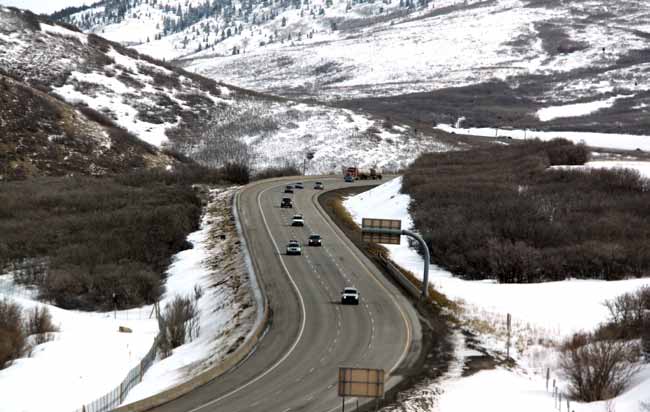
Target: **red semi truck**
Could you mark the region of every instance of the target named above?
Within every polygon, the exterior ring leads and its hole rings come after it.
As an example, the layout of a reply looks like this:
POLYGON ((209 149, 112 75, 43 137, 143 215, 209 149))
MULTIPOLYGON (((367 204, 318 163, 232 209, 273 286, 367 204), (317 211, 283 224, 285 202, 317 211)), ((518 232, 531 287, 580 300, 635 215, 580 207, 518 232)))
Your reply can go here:
POLYGON ((343 176, 351 176, 355 180, 378 179, 382 179, 381 169, 377 168, 367 168, 347 167, 343 167, 343 176))

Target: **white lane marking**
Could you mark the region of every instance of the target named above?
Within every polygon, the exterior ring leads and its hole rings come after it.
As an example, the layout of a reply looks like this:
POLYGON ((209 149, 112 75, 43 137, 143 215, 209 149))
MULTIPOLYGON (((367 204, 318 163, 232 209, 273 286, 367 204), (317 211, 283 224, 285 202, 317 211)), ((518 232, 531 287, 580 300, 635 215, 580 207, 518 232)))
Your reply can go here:
POLYGON ((299 333, 289 350, 274 364, 268 369, 245 384, 221 396, 186 412, 195 412, 212 405, 244 389, 258 381, 275 369, 288 358, 295 349, 302 338, 304 332, 306 321, 306 313, 304 300, 296 283, 287 268, 276 241, 272 234, 265 215, 262 209, 261 202, 261 195, 272 188, 273 186, 259 192, 257 196, 257 201, 264 225, 270 237, 278 255, 282 266, 292 285, 299 298, 301 310, 301 323, 299 333))

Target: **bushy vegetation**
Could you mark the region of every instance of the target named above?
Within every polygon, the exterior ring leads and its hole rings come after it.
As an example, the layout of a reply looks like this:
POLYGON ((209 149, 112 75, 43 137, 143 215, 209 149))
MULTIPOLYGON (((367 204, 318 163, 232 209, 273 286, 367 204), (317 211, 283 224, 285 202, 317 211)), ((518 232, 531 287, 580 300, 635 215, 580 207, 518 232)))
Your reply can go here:
MULTIPOLYGON (((14 271, 16 280, 37 285, 43 298, 47 299, 64 308, 91 309, 112 309, 115 303, 119 308, 155 302, 162 292, 161 279, 172 255, 186 247, 186 235, 197 227, 201 208, 200 200, 187 182, 200 178, 202 171, 180 166, 176 173, 161 171, 144 171, 111 178, 72 177, 64 178, 39 178, 18 182, 11 182, 0 186, 0 258, 0 267, 14 271)), ((212 179, 208 172, 205 178, 212 179)))
POLYGON ((253 179, 256 180, 260 180, 286 176, 297 176, 302 174, 302 173, 295 164, 289 164, 289 163, 281 167, 268 167, 264 169, 255 172, 253 179))
POLYGON ((564 376, 569 382, 569 395, 574 399, 584 402, 592 402, 610 399, 619 395, 623 392, 638 369, 639 348, 635 343, 622 340, 598 340, 589 335, 581 334, 576 334, 564 344, 560 356, 560 367, 564 376))
POLYGON ((59 329, 53 324, 49 310, 45 307, 36 307, 30 310, 26 311, 17 303, 4 299, 0 300, 0 369, 4 368, 12 361, 22 356, 29 351, 31 345, 29 341, 28 337, 33 337, 32 344, 39 344, 51 340, 51 332, 55 332, 59 329))
POLYGON ((645 329, 644 321, 649 320, 644 318, 650 316, 650 310, 650 286, 644 286, 633 292, 626 293, 604 302, 609 313, 609 317, 608 321, 599 327, 594 335, 601 339, 639 339, 650 333, 650 329, 645 329))
POLYGON ((642 276, 650 273, 650 243, 644 240, 650 238, 650 184, 634 170, 597 170, 579 171, 547 168, 552 165, 581 164, 588 159, 587 148, 559 139, 549 142, 534 141, 467 151, 422 155, 406 173, 402 190, 412 196, 411 212, 417 228, 423 235, 431 251, 432 260, 457 275, 471 279, 496 279, 501 282, 530 282, 576 278, 618 279, 629 276, 642 276))
POLYGON ((188 296, 176 296, 173 301, 166 304, 164 312, 158 315, 159 327, 159 335, 157 343, 163 358, 171 355, 173 349, 191 341, 200 334, 199 319, 198 301, 202 295, 202 290, 195 285, 194 297, 188 296))

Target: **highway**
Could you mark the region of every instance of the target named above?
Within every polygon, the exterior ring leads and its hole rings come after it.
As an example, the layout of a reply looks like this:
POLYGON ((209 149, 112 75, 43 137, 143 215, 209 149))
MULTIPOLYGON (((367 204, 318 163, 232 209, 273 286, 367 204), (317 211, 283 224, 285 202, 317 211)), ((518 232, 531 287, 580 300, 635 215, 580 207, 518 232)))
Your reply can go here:
MULTIPOLYGON (((266 292, 271 310, 269 327, 255 350, 239 365, 222 376, 178 399, 154 410, 161 411, 287 412, 292 411, 327 412, 341 409, 341 400, 337 395, 337 375, 339 366, 383 368, 388 376, 387 388, 399 382, 400 368, 414 366, 421 348, 421 331, 416 312, 408 301, 345 237, 318 206, 317 197, 322 191, 313 190, 314 180, 323 180, 326 190, 346 186, 342 178, 302 179, 306 189, 297 189, 293 195, 294 209, 280 209, 280 203, 285 185, 297 180, 279 179, 251 184, 242 190, 238 204, 238 212, 258 278, 266 292), (360 289, 361 301, 359 306, 344 306, 339 303, 341 290, 347 285, 360 289), (297 239, 303 246, 303 254, 299 256, 286 256, 285 247, 289 239, 297 239), (319 233, 323 239, 323 247, 307 247, 307 237, 313 233, 319 233), (304 214, 305 227, 289 226, 294 213, 304 214)), ((350 399, 349 410, 356 399, 350 399)), ((361 398, 360 404, 369 401, 361 398)))

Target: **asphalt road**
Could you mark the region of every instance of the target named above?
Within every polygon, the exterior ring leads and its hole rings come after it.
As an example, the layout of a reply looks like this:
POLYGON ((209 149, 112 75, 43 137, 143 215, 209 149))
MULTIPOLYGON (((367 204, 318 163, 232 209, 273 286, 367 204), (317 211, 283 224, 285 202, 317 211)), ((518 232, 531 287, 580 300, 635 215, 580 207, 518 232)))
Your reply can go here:
MULTIPOLYGON (((322 180, 328 190, 346 185, 341 178, 304 179, 305 189, 295 191, 293 209, 281 209, 279 205, 287 181, 279 180, 258 183, 245 188, 240 195, 239 214, 258 276, 266 291, 272 312, 270 326, 252 354, 231 371, 190 393, 157 409, 161 411, 246 411, 283 412, 296 411, 327 412, 341 409, 341 400, 337 395, 337 375, 339 366, 381 368, 387 372, 387 388, 397 383, 400 378, 400 368, 412 366, 420 350, 421 334, 416 312, 408 301, 345 237, 318 206, 316 198, 322 192, 313 190, 313 181, 322 180), (340 304, 340 292, 346 286, 356 286, 362 295, 359 306, 344 306, 340 304), (299 256, 286 256, 285 249, 288 239, 298 239, 303 246, 303 254, 299 256), (319 233, 323 238, 323 247, 307 247, 307 238, 312 233, 319 233), (293 213, 303 213, 306 227, 291 227, 290 222, 293 213)), ((355 399, 349 399, 348 408, 357 403, 355 399)), ((369 401, 361 398, 360 404, 369 401)))

